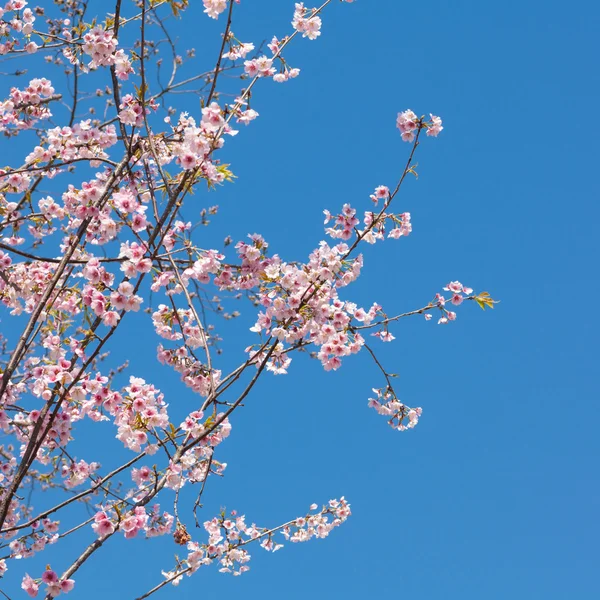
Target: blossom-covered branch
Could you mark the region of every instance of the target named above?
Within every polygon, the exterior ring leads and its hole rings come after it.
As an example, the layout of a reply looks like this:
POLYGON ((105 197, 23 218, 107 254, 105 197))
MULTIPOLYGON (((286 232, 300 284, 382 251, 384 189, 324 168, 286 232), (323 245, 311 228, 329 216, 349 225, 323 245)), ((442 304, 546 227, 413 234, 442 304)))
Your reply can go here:
POLYGON ((271 530, 247 524, 242 516, 222 514, 204 522, 208 542, 194 542, 188 530, 197 520, 207 483, 227 472, 218 447, 230 436, 236 412, 245 405, 252 411, 252 394, 262 377, 288 373, 298 352, 310 352, 326 371, 338 371, 346 357, 363 352, 378 366, 383 383, 368 402, 398 431, 415 426, 422 411, 400 402, 375 347, 362 337, 368 329, 382 343, 395 339, 390 327, 406 315, 439 313, 440 325, 457 319, 452 308, 467 300, 492 308, 496 302, 487 292, 476 293, 454 280, 422 308, 390 317, 381 305, 359 306, 349 292, 364 268, 363 246, 402 239, 412 232, 411 214, 398 205, 404 182, 415 172, 414 156, 425 139, 437 137, 443 130, 441 117, 404 110, 397 115, 398 140, 409 143, 405 165, 390 187, 374 181, 375 191, 325 213, 324 240, 317 240, 308 257, 291 256, 285 247, 274 249, 258 232, 234 243, 227 234, 222 248, 206 247, 198 228, 212 226, 219 207, 206 201, 197 223, 186 220, 184 210, 193 201, 203 203, 205 189, 213 190, 234 180, 235 166, 226 162, 228 146, 260 116, 254 105, 275 83, 288 84, 305 72, 288 61, 287 47, 304 39, 317 44, 334 3, 327 0, 320 6, 290 5, 290 23, 266 44, 237 39, 236 0, 202 0, 207 23, 220 19, 220 36, 198 70, 195 48, 180 49, 171 29, 174 21, 192 9, 188 0, 116 0, 107 13, 106 3, 92 0, 61 0, 31 8, 26 0, 9 0, 0 11, 0 55, 23 64, 14 76, 30 71, 39 76, 9 89, 0 105, 0 128, 8 144, 18 135, 28 149, 21 157, 18 149, 7 154, 12 165, 0 169, 0 296, 3 325, 0 340, 0 546, 0 577, 19 560, 44 552, 50 565, 37 578, 26 574, 20 581, 24 592, 49 598, 72 591, 78 571, 116 536, 162 538, 189 551, 141 600, 209 563, 219 562, 221 571, 239 575, 248 569, 248 544, 255 541, 268 550, 277 551, 276 532, 292 543, 326 535, 351 514, 344 498, 271 530), (163 390, 124 362, 112 361, 110 350, 123 337, 123 323, 130 323, 157 339, 156 362, 177 373, 187 396, 185 409, 173 400, 182 390, 163 390), (243 310, 250 313, 253 321, 239 366, 227 371, 219 355, 229 341, 220 337, 219 319, 237 319, 243 310), (60 542, 78 530, 90 537, 76 556, 67 558, 60 542), (101 447, 85 445, 86 430, 100 423, 110 423, 110 432, 101 447), (178 109, 179 92, 192 92, 202 99, 195 111, 178 109), (180 491, 194 486, 198 491, 192 504, 180 491), (127 453, 115 466, 111 447, 127 453), (188 76, 181 78, 181 66, 188 63, 188 76))

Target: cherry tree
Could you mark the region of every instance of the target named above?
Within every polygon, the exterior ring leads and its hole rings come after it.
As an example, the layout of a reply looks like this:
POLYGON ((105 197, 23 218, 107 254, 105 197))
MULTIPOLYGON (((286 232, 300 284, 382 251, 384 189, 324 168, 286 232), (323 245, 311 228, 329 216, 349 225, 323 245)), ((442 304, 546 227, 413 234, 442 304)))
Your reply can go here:
POLYGON ((410 214, 395 206, 404 181, 415 174, 414 158, 423 141, 432 142, 443 130, 441 118, 398 107, 398 143, 406 148, 406 164, 392 185, 373 182, 373 194, 325 211, 323 238, 308 257, 286 256, 286 248, 273 248, 257 233, 237 242, 226 237, 220 249, 203 247, 197 225, 210 226, 218 207, 202 208, 199 223, 184 220, 183 212, 190 199, 217 192, 233 180, 236 166, 227 164, 227 146, 252 133, 251 123, 259 117, 260 97, 274 85, 307 75, 285 58, 289 44, 318 43, 332 4, 351 4, 353 0, 327 0, 315 8, 290 3, 290 20, 268 42, 239 40, 234 33, 237 0, 203 0, 205 18, 222 22, 222 34, 203 72, 181 75, 196 53, 176 45, 189 0, 56 0, 32 7, 26 0, 9 0, 0 11, 0 52, 6 69, 23 81, 0 104, 0 128, 9 165, 0 170, 0 374, 0 575, 8 579, 15 561, 43 553, 47 569, 19 576, 21 588, 30 596, 55 597, 74 589, 81 566, 92 560, 116 537, 163 537, 177 556, 138 597, 143 599, 215 562, 219 571, 239 575, 247 571, 252 545, 273 553, 287 543, 326 537, 352 514, 344 497, 305 507, 289 507, 295 516, 285 523, 260 526, 235 511, 203 516, 200 503, 211 477, 225 474, 218 448, 231 433, 235 415, 261 378, 287 373, 297 353, 310 353, 317 368, 335 372, 349 355, 360 354, 377 365, 382 377, 365 403, 398 432, 416 427, 422 411, 398 400, 391 375, 376 356, 377 344, 392 342, 395 322, 414 315, 444 325, 456 319, 455 307, 469 301, 491 309, 495 302, 486 291, 478 293, 452 280, 415 310, 397 314, 376 303, 363 307, 352 301, 352 287, 363 269, 363 244, 398 243, 412 231, 410 214), (111 362, 110 349, 122 324, 133 319, 156 339, 156 363, 179 374, 181 389, 163 389, 133 373, 127 363, 111 362), (253 313, 252 344, 243 349, 244 361, 227 373, 221 365, 220 321, 236 319, 242 311, 253 313), (77 456, 72 448, 78 434, 101 423, 102 446, 79 444, 85 456, 77 456), (88 543, 73 557, 61 550, 61 540, 84 528, 88 543), (201 98, 196 112, 177 109, 181 90, 193 91, 201 98), (127 453, 125 461, 108 469, 115 445, 127 453), (17 135, 28 148, 24 156, 8 149, 17 135), (185 414, 173 397, 187 389, 185 414), (195 489, 191 504, 179 493, 183 487, 195 489))

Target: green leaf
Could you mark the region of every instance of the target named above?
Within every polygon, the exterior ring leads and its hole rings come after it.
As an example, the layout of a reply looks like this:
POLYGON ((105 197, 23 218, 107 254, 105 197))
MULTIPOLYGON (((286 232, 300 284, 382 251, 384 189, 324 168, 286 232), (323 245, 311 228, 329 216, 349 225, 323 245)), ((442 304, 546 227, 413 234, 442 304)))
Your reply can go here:
POLYGON ((486 307, 493 309, 494 305, 498 301, 493 300, 488 292, 483 291, 473 298, 484 311, 486 307))

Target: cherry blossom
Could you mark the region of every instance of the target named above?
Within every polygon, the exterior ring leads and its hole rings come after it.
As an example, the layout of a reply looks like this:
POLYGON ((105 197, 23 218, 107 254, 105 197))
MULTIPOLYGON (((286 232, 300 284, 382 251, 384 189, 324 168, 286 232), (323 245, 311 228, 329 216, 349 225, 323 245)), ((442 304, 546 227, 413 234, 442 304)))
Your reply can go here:
POLYGON ((210 17, 216 20, 220 14, 226 10, 227 4, 227 0, 202 0, 205 8, 204 12, 210 17))
POLYGON ((204 26, 222 28, 217 51, 210 54, 180 47, 172 19, 186 13, 188 2, 135 3, 92 18, 76 2, 57 0, 31 9, 25 0, 8 0, 0 10, 0 53, 32 76, 0 99, 0 128, 7 144, 17 135, 26 143, 5 148, 6 164, 0 171, 0 364, 0 529, 6 550, 0 561, 0 576, 16 577, 27 596, 55 597, 73 590, 80 567, 115 541, 145 538, 172 548, 177 558, 142 599, 210 564, 237 577, 250 569, 251 544, 273 553, 287 544, 326 538, 351 515, 350 504, 342 497, 272 528, 258 526, 236 512, 205 513, 202 497, 216 479, 230 475, 224 456, 230 436, 239 435, 238 412, 254 409, 255 384, 263 377, 282 377, 297 367, 323 369, 332 377, 355 355, 376 365, 378 381, 368 404, 397 432, 415 428, 423 411, 401 402, 377 350, 402 338, 398 322, 414 314, 447 325, 472 301, 493 308, 492 297, 452 281, 420 308, 396 314, 378 302, 376 287, 363 296, 357 287, 363 270, 385 259, 385 250, 419 226, 419 209, 401 194, 407 174, 414 174, 416 148, 444 130, 440 116, 428 118, 404 109, 395 120, 402 139, 411 144, 406 164, 385 186, 378 182, 346 199, 323 198, 324 229, 301 256, 255 232, 236 239, 226 231, 212 236, 214 227, 227 228, 213 194, 237 178, 233 148, 241 137, 252 136, 269 105, 262 99, 277 86, 299 76, 301 69, 288 61, 289 44, 320 38, 329 0, 317 9, 295 3, 293 16, 262 50, 260 37, 236 39, 238 0, 203 0, 204 26), (35 578, 24 571, 18 561, 39 555, 60 557, 62 571, 48 567, 35 578), (63 539, 76 531, 87 540, 78 555, 65 552, 63 539), (151 365, 140 365, 137 354, 141 339, 156 356, 151 365), (243 312, 250 320, 231 338, 228 323, 243 312), (201 99, 181 110, 180 93, 192 91, 201 99), (314 364, 301 367, 300 351, 315 359, 314 364), (93 427, 102 443, 87 433, 93 427))
POLYGON ((307 9, 302 2, 295 4, 295 10, 292 25, 297 32, 302 33, 302 36, 314 41, 321 34, 321 28, 322 22, 320 17, 316 15, 316 9, 307 9))
POLYGON ((53 598, 58 596, 62 593, 67 593, 73 590, 75 583, 73 579, 65 578, 58 578, 60 577, 48 566, 39 579, 34 579, 26 574, 22 581, 21 588, 31 597, 37 597, 41 583, 45 584, 44 593, 53 598))

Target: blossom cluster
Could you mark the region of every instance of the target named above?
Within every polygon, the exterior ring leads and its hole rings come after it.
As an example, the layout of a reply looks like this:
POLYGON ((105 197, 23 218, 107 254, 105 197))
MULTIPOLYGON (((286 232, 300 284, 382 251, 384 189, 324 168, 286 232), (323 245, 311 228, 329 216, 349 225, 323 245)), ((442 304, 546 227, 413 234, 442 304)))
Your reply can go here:
MULTIPOLYGON (((381 308, 375 303, 368 312, 351 302, 341 300, 338 295, 338 289, 349 284, 359 276, 362 265, 362 256, 352 259, 345 259, 349 247, 344 242, 331 247, 322 241, 319 247, 311 254, 308 263, 298 265, 285 263, 277 257, 264 261, 261 268, 264 273, 259 298, 263 309, 251 330, 274 336, 282 343, 292 346, 306 342, 312 343, 319 348, 318 356, 326 370, 335 370, 340 367, 342 357, 359 352, 364 341, 361 336, 348 330, 350 322, 370 323, 381 308)), ((276 373, 284 372, 291 359, 286 356, 283 346, 276 348, 266 367, 276 373)), ((266 357, 264 352, 251 347, 247 350, 257 365, 266 357)))
POLYGON ((287 61, 280 56, 283 43, 289 39, 285 38, 282 40, 278 40, 275 36, 271 41, 267 46, 272 53, 279 58, 280 64, 279 71, 273 75, 273 81, 276 83, 282 83, 291 79, 294 79, 300 75, 300 70, 296 67, 290 67, 287 61))
POLYGON ((373 388, 373 392, 376 394, 376 398, 369 398, 368 402, 368 406, 375 409, 379 414, 388 418, 388 424, 394 429, 401 431, 415 427, 423 411, 420 407, 412 409, 408 407, 399 401, 392 389, 388 388, 379 389, 373 388))
POLYGON ((273 66, 273 59, 264 55, 244 62, 244 71, 251 77, 271 77, 275 75, 277 71, 273 66))
MULTIPOLYGON (((437 292, 435 299, 435 305, 439 308, 442 313, 442 315, 438 321, 438 324, 444 324, 456 320, 457 316, 456 313, 445 308, 447 302, 449 302, 455 306, 459 306, 465 299, 473 293, 473 289, 462 285, 459 281, 453 281, 443 288, 444 291, 451 292, 451 296, 448 300, 441 294, 437 292)), ((431 314, 426 315, 427 320, 431 320, 431 314)))
POLYGON ((90 463, 89 463, 82 459, 78 461, 69 461, 64 463, 61 469, 61 474, 64 479, 65 488, 70 489, 83 484, 88 481, 99 468, 101 465, 95 461, 90 463))
POLYGON ((227 40, 229 45, 229 50, 221 56, 230 60, 245 59, 248 54, 255 49, 254 44, 241 42, 236 40, 233 32, 230 32, 227 40))
POLYGON ((13 540, 8 544, 11 552, 11 557, 16 559, 29 558, 44 550, 48 544, 53 544, 57 542, 59 538, 58 530, 59 528, 59 521, 53 521, 47 518, 32 523, 32 532, 26 536, 13 540))
POLYGON ((34 579, 26 574, 22 581, 21 588, 31 597, 37 597, 42 582, 46 585, 44 593, 51 597, 56 597, 63 593, 67 593, 73 590, 75 583, 73 579, 66 578, 61 578, 48 566, 39 579, 34 579))
MULTIPOLYGON (((329 210, 324 210, 325 218, 324 224, 328 224, 333 218, 333 225, 325 229, 325 233, 334 239, 341 239, 347 241, 355 235, 361 240, 373 245, 378 240, 384 240, 386 231, 386 224, 392 227, 389 231, 387 237, 395 239, 409 235, 412 230, 410 213, 390 214, 383 211, 377 214, 372 211, 365 211, 363 221, 365 228, 358 230, 357 226, 360 222, 356 215, 356 210, 350 204, 344 204, 341 212, 334 217, 329 210)), ((389 189, 385 186, 379 186, 371 197, 376 202, 381 198, 389 198, 389 189)))
POLYGON ((22 90, 16 87, 11 88, 9 99, 0 102, 0 132, 12 129, 21 130, 33 128, 38 121, 50 119, 53 115, 47 105, 50 100, 54 99, 54 88, 49 80, 45 78, 36 78, 31 80, 26 88, 22 90))
POLYGON ((126 539, 131 539, 137 536, 140 531, 144 532, 147 538, 165 535, 171 532, 175 517, 166 511, 161 511, 159 504, 155 504, 149 513, 144 506, 136 506, 127 516, 123 516, 114 508, 108 507, 95 513, 92 528, 96 535, 101 539, 113 534, 117 530, 121 531, 126 539))
MULTIPOLYGON (((252 77, 272 77, 274 82, 281 83, 297 77, 300 73, 300 69, 296 68, 291 68, 285 60, 280 56, 281 50, 281 41, 277 37, 273 37, 271 42, 267 45, 273 55, 273 59, 263 55, 244 61, 244 69, 245 73, 252 77), (280 66, 279 70, 274 67, 274 61, 276 56, 279 60, 280 66)), ((254 49, 254 43, 230 43, 230 50, 222 56, 232 60, 241 59, 245 59, 248 53, 254 49)), ((241 98, 236 98, 236 107, 245 106, 246 102, 241 98)), ((241 121, 247 123, 248 119, 241 121)))
POLYGON ((283 548, 283 544, 275 542, 274 534, 279 531, 289 542, 303 542, 315 538, 326 538, 332 530, 346 521, 351 514, 350 505, 343 497, 339 500, 332 500, 319 511, 316 504, 310 505, 311 512, 284 525, 273 529, 260 528, 255 524, 247 525, 245 515, 240 516, 233 510, 228 517, 224 512, 217 517, 203 523, 204 528, 209 536, 207 542, 203 544, 191 541, 187 543, 188 555, 184 560, 180 560, 177 570, 162 573, 174 585, 178 585, 184 574, 190 576, 202 566, 216 562, 220 564, 219 572, 228 573, 238 576, 250 569, 248 565, 251 556, 244 546, 254 542, 260 542, 260 546, 271 553, 283 548))
MULTIPOLYGON (((281 533, 284 535, 285 539, 295 543, 308 541, 312 538, 326 538, 334 528, 342 524, 351 514, 350 505, 343 496, 339 500, 329 500, 327 507, 322 507, 321 511, 297 518, 292 524, 284 526, 281 533)), ((319 507, 315 504, 311 504, 310 511, 316 511, 319 507)), ((274 551, 276 548, 266 548, 274 551)))
POLYGON ((24 47, 25 51, 30 54, 36 52, 38 47, 36 43, 30 40, 36 18, 33 10, 27 7, 28 3, 26 0, 10 0, 5 3, 3 8, 0 8, 0 37, 5 38, 0 45, 0 55, 7 54, 20 45, 17 39, 10 39, 11 34, 19 33, 29 40, 24 47))
POLYGON ((297 32, 302 33, 302 36, 314 41, 321 33, 322 20, 316 13, 316 9, 307 9, 302 2, 295 4, 295 8, 292 25, 297 32))
POLYGON ((167 427, 169 422, 167 410, 167 405, 164 401, 164 396, 153 384, 149 384, 141 378, 130 376, 130 385, 125 387, 125 396, 112 394, 109 401, 103 402, 103 407, 114 417, 114 421, 118 428, 116 437, 128 448, 136 452, 140 451, 142 446, 149 442, 148 435, 158 429, 167 427))
POLYGON ((436 137, 443 130, 441 117, 430 115, 430 121, 425 121, 422 117, 420 120, 412 110, 407 110, 398 114, 397 121, 397 128, 400 130, 402 139, 407 142, 413 142, 415 138, 415 132, 422 128, 426 128, 426 134, 431 137, 436 137))
POLYGON ((227 6, 227 0, 203 0, 203 2, 205 9, 204 11, 210 18, 217 19, 220 14, 224 12, 227 6))
POLYGON ((230 127, 223 115, 223 111, 215 101, 208 106, 203 108, 201 122, 197 126, 196 119, 183 112, 174 130, 177 142, 167 149, 166 145, 160 157, 164 165, 175 158, 178 164, 185 170, 194 170, 198 169, 202 177, 214 184, 223 183, 225 175, 210 158, 213 151, 223 147, 224 143, 223 134, 235 135, 237 132, 230 127))
POLYGON ((166 480, 165 487, 175 490, 182 488, 188 482, 192 484, 203 482, 211 472, 221 476, 228 465, 214 460, 214 452, 216 447, 229 437, 232 428, 229 420, 222 413, 218 414, 214 420, 210 418, 201 422, 203 415, 202 411, 193 411, 180 426, 181 430, 187 433, 186 438, 191 446, 182 456, 181 460, 177 463, 171 461, 166 470, 166 480))
MULTIPOLYGON (((121 80, 127 80, 130 74, 135 73, 129 58, 122 49, 117 50, 118 41, 110 30, 106 30, 98 25, 84 35, 82 49, 84 54, 88 55, 91 59, 87 66, 91 69, 95 69, 101 66, 110 66, 114 65, 117 77, 121 80)), ((72 61, 74 57, 72 52, 65 51, 66 56, 72 61)))
POLYGON ((119 119, 123 124, 138 127, 144 126, 144 115, 150 114, 151 110, 157 110, 158 106, 154 99, 150 99, 147 104, 145 109, 143 108, 140 100, 131 94, 128 94, 123 97, 119 106, 119 119))
POLYGON ((461 294, 468 296, 473 293, 473 289, 462 285, 459 281, 453 281, 446 285, 443 289, 452 293, 450 300, 451 303, 458 306, 462 303, 465 297, 461 294))
POLYGON ((94 313, 104 321, 105 325, 113 327, 120 318, 116 311, 122 310, 126 312, 131 311, 138 311, 143 300, 140 296, 134 293, 134 286, 128 281, 124 281, 108 296, 104 294, 93 285, 85 285, 83 289, 82 298, 84 305, 89 306, 94 313))
MULTIPOLYGON (((0 278, 0 293, 2 304, 11 310, 10 315, 19 315, 25 312, 30 314, 43 295, 44 286, 51 280, 54 273, 55 264, 43 261, 37 261, 31 264, 11 261, 9 268, 3 268, 4 278, 0 278)), ((24 238, 2 238, 3 243, 14 245, 24 242, 24 238)), ((6 264, 8 255, 3 253, 2 261, 6 264)))
POLYGON ((84 159, 90 161, 90 166, 95 167, 99 166, 101 160, 109 158, 106 150, 117 143, 117 134, 114 125, 110 124, 102 128, 93 126, 90 118, 74 124, 72 127, 67 126, 51 128, 46 131, 45 144, 36 146, 26 159, 27 163, 43 164, 55 159, 65 163, 72 161, 84 159))

